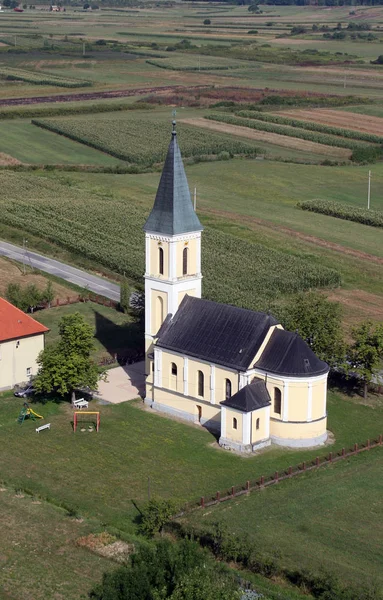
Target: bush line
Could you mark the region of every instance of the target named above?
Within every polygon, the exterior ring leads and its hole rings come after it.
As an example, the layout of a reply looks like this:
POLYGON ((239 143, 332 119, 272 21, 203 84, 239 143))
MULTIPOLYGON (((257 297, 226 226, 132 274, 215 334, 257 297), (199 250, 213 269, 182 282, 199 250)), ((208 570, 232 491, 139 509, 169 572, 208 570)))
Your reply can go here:
POLYGON ((213 65, 207 66, 200 66, 202 67, 197 66, 193 67, 181 67, 173 66, 165 64, 152 60, 146 60, 145 62, 148 64, 164 69, 176 71, 202 71, 221 70, 225 70, 236 69, 240 66, 214 66, 213 65))
POLYGON ((74 107, 65 106, 29 108, 29 107, 24 110, 21 107, 13 110, 0 110, 0 120, 20 118, 48 117, 96 113, 120 111, 139 110, 152 110, 155 108, 152 104, 145 102, 137 102, 130 104, 112 104, 102 103, 90 105, 82 104, 79 101, 78 106, 72 106, 74 107))
POLYGON ((308 201, 300 202, 296 205, 303 210, 309 211, 359 223, 370 226, 377 227, 383 227, 383 212, 375 211, 357 207, 330 200, 321 200, 316 199, 308 201))

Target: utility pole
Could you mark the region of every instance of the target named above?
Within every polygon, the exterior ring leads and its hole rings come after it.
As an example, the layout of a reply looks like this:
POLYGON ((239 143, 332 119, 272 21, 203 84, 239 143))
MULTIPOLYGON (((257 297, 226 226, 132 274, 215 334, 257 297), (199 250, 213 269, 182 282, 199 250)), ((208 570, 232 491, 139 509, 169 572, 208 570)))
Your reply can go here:
POLYGON ((196 211, 197 197, 197 189, 195 186, 194 191, 194 211, 196 211))
POLYGON ((368 181, 368 203, 367 207, 369 211, 370 208, 370 201, 371 183, 371 170, 369 170, 368 181))

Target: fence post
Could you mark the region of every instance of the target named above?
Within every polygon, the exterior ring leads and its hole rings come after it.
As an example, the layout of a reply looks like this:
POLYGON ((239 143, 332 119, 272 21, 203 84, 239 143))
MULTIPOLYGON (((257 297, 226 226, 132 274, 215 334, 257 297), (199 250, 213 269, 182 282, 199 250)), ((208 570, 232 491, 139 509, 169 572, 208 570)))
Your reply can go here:
POLYGON ((333 455, 331 451, 329 454, 328 460, 330 461, 328 462, 332 462, 333 458, 333 455))
POLYGON ((204 508, 205 506, 205 498, 203 497, 201 497, 200 502, 201 507, 204 508))
POLYGON ((231 491, 231 496, 234 497, 235 495, 235 490, 234 486, 232 486, 231 491))
POLYGON ((367 442, 367 449, 370 449, 370 439, 368 439, 367 442))
POLYGON ((275 482, 278 483, 279 479, 279 474, 276 470, 274 477, 275 482))
POLYGON ((264 487, 264 476, 262 475, 260 479, 260 487, 264 487))
POLYGON ((288 476, 291 477, 292 475, 292 466, 289 466, 288 471, 288 476))
POLYGON ((358 451, 358 445, 356 442, 354 445, 354 453, 357 453, 358 451))
POLYGON ((345 453, 345 449, 343 446, 342 450, 342 454, 341 452, 343 458, 344 456, 345 458, 346 451, 345 453))
POLYGON ((319 467, 320 465, 320 460, 318 456, 317 456, 315 460, 316 467, 319 467))
POLYGON ((220 500, 220 493, 218 490, 216 493, 216 501, 219 502, 220 500))
POLYGON ((302 464, 302 470, 305 471, 306 469, 306 464, 305 460, 302 464))
POLYGON ((250 481, 246 481, 246 491, 250 491, 250 481))
POLYGON ((56 298, 56 306, 59 306, 60 303, 59 298, 56 298))

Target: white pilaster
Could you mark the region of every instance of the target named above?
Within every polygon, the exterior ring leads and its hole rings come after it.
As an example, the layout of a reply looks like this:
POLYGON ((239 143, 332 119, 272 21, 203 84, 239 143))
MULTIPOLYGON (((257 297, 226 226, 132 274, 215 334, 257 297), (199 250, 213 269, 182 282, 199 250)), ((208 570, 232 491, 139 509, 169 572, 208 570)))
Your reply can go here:
POLYGON ((150 263, 150 239, 146 234, 146 275, 149 275, 151 266, 150 263))
POLYGON ((243 420, 242 439, 242 443, 245 445, 249 445, 250 443, 251 420, 251 418, 252 414, 253 413, 249 412, 243 414, 243 420))
POLYGON ((288 417, 289 397, 289 385, 287 381, 285 381, 284 384, 283 392, 282 405, 283 412, 282 419, 284 422, 288 421, 288 417))
POLYGON ((201 274, 201 237, 200 235, 197 239, 196 244, 196 270, 197 274, 201 274))
POLYGON ((226 438, 226 408, 225 406, 221 406, 221 436, 222 438, 226 438))
POLYGON ((158 387, 162 387, 162 350, 156 347, 154 349, 154 364, 155 368, 154 375, 154 384, 158 387))
POLYGON ((307 414, 307 421, 310 422, 312 421, 312 384, 310 381, 308 384, 308 395, 307 414))
POLYGON ((183 392, 186 397, 188 394, 188 358, 184 356, 183 378, 183 392))
POLYGON ((172 241, 169 244, 169 279, 173 281, 176 279, 177 267, 176 246, 176 242, 172 241))
POLYGON ((266 421, 265 426, 265 437, 267 440, 270 436, 270 406, 271 405, 267 406, 264 412, 266 421))
POLYGON ((215 404, 215 367, 214 365, 210 365, 211 369, 210 378, 210 400, 211 404, 215 404))
POLYGON ((239 376, 239 390, 246 386, 248 383, 248 378, 246 374, 244 373, 240 373, 239 376))

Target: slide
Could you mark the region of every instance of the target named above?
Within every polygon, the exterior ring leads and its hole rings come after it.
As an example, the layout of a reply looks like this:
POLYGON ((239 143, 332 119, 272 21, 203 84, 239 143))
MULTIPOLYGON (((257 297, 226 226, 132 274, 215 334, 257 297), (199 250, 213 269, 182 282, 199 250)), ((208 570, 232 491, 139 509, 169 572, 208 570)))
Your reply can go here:
POLYGON ((35 412, 30 408, 29 407, 29 412, 33 414, 35 417, 40 418, 44 418, 44 417, 40 415, 35 412))

